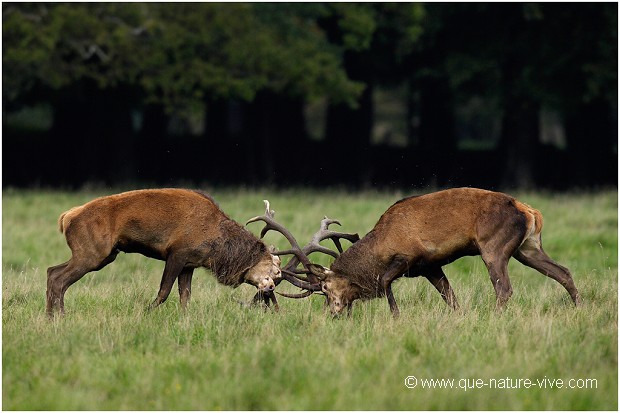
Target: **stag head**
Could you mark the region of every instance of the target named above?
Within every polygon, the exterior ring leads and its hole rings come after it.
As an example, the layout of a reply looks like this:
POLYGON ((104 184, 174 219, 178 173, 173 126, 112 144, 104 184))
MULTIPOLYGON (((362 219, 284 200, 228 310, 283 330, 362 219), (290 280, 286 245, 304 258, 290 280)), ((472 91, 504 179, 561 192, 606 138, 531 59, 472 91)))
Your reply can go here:
POLYGON ((245 276, 245 280, 256 287, 261 293, 271 293, 275 288, 275 284, 277 279, 281 278, 280 257, 276 255, 271 254, 271 260, 266 257, 248 270, 245 276))
POLYGON ((313 264, 311 268, 312 273, 320 282, 316 285, 308 286, 315 292, 318 288, 326 297, 326 304, 330 309, 333 316, 338 316, 346 309, 349 314, 352 307, 353 301, 360 297, 360 288, 349 280, 328 268, 313 264))

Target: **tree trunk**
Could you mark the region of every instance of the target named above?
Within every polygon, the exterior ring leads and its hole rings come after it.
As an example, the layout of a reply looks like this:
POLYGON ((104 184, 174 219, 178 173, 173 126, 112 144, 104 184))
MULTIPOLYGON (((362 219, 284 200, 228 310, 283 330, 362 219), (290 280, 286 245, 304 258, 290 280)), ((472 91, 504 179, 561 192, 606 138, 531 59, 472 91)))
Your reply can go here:
POLYGON ((341 177, 340 179, 358 186, 370 186, 374 175, 374 168, 370 142, 372 137, 373 121, 373 101, 372 97, 373 91, 372 85, 368 84, 358 101, 358 108, 352 108, 343 104, 329 105, 327 112, 326 127, 326 144, 329 149, 330 157, 338 161, 331 164, 328 175, 341 177))
POLYGON ((451 89, 448 79, 444 76, 429 76, 419 82, 420 101, 419 106, 420 121, 419 132, 419 151, 423 159, 430 160, 423 167, 427 184, 433 187, 446 185, 450 178, 449 160, 453 156, 456 149, 455 121, 454 116, 454 106, 451 89))
POLYGON ((581 186, 590 185, 602 185, 617 184, 618 152, 618 134, 617 113, 609 104, 601 99, 593 102, 583 103, 567 116, 566 128, 568 159, 570 164, 570 169, 564 175, 572 184, 581 186))
POLYGON ((81 82, 58 93, 59 98, 54 102, 54 116, 50 142, 48 148, 49 158, 54 160, 49 166, 49 179, 53 182, 75 186, 94 181, 102 181, 108 184, 125 180, 133 176, 133 151, 132 144, 133 138, 130 100, 123 89, 101 90, 88 82, 81 82))
POLYGON ((531 92, 522 86, 523 73, 525 69, 522 56, 509 56, 502 64, 501 92, 503 99, 503 110, 500 139, 498 147, 498 154, 503 161, 503 168, 501 182, 502 187, 511 188, 532 188, 535 183, 535 169, 538 162, 538 156, 541 150, 540 133, 540 103, 533 98, 531 92))
POLYGON ((135 149, 137 160, 137 171, 140 180, 160 182, 166 180, 168 171, 173 166, 166 162, 166 156, 169 149, 166 140, 168 120, 163 106, 159 104, 149 104, 143 109, 142 127, 135 144, 135 149))
POLYGON ((530 99, 509 94, 505 102, 499 148, 499 155, 504 159, 501 183, 502 187, 511 188, 532 188, 535 183, 535 171, 541 146, 539 133, 540 117, 540 108, 539 104, 530 99))

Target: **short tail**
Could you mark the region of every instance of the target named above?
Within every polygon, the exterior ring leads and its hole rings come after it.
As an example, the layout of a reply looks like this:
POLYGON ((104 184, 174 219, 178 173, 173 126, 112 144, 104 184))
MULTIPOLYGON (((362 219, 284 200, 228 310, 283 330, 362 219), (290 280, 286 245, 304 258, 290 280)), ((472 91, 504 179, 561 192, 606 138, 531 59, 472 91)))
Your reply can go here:
POLYGON ((70 222, 71 218, 77 210, 81 208, 82 207, 75 207, 61 214, 58 219, 58 228, 60 232, 64 234, 64 233, 68 226, 70 222))
POLYGON ((538 210, 530 207, 530 211, 533 215, 535 219, 535 232, 536 234, 540 234, 542 230, 543 224, 543 218, 542 213, 538 210))
POLYGON ((524 203, 515 200, 515 204, 518 210, 519 210, 525 215, 528 222, 527 225, 529 233, 530 234, 526 234, 526 238, 532 235, 537 235, 541 233, 543 224, 543 217, 540 211, 524 203))
POLYGON ((59 216, 58 221, 58 228, 61 233, 64 233, 64 218, 68 211, 66 211, 59 216))

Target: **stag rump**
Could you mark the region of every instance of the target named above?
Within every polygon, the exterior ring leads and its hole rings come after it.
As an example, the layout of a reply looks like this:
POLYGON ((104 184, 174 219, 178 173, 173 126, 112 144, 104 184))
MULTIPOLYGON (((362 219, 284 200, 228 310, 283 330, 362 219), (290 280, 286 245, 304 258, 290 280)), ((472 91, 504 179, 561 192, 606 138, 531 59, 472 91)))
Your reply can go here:
POLYGON ((181 304, 184 309, 190 299, 192 274, 196 267, 205 267, 211 270, 219 282, 234 288, 243 283, 249 283, 268 295, 272 293, 276 281, 280 276, 280 257, 271 254, 265 244, 225 214, 208 195, 197 191, 181 189, 155 189, 132 191, 99 198, 63 213, 59 219, 59 229, 64 235, 72 254, 70 261, 47 269, 47 314, 52 316, 55 308, 64 313, 64 295, 68 287, 90 272, 100 270, 115 259, 119 252, 134 252, 166 262, 158 295, 150 307, 156 307, 166 300, 177 277, 181 304))
POLYGON ((299 248, 295 252, 306 268, 309 277, 302 277, 297 274, 283 274, 286 279, 307 291, 306 296, 316 291, 325 294, 333 314, 339 314, 345 309, 350 310, 354 300, 386 296, 393 316, 400 314, 392 290, 392 282, 402 276, 409 277, 425 276, 439 292, 448 305, 457 309, 457 299, 441 267, 463 256, 480 255, 487 268, 496 293, 497 308, 502 308, 513 293, 507 270, 508 262, 511 257, 560 283, 568 292, 575 305, 579 305, 580 297, 569 270, 553 261, 543 250, 541 240, 542 216, 539 211, 505 194, 472 188, 456 188, 416 197, 406 198, 394 204, 384 213, 371 231, 338 257, 328 269, 311 263, 299 248))

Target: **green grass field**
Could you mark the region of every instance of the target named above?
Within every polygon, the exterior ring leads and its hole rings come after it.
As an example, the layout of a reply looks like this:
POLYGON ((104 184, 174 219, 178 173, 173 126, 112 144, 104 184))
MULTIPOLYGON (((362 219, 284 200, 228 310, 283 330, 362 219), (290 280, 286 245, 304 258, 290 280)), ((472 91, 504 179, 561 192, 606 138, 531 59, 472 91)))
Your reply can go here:
MULTIPOLYGON (((217 284, 206 270, 195 271, 192 302, 186 314, 180 310, 176 289, 162 306, 152 312, 145 311, 158 289, 164 263, 133 254, 122 254, 106 269, 88 274, 66 292, 66 317, 49 322, 45 315, 46 267, 67 261, 70 252, 57 228, 56 218, 66 209, 107 193, 103 191, 71 192, 4 190, 2 207, 2 404, 4 410, 175 410, 318 409, 415 410, 452 409, 618 410, 618 207, 616 190, 572 194, 518 193, 517 198, 541 210, 546 219, 542 238, 548 255, 571 269, 584 303, 575 309, 562 286, 513 260, 509 267, 514 293, 504 313, 494 312, 495 294, 480 257, 464 258, 444 268, 463 308, 458 312, 450 311, 426 279, 400 279, 394 288, 402 317, 393 320, 385 299, 355 303, 352 317, 333 320, 324 312, 322 296, 296 301, 280 297, 280 313, 239 306, 238 300, 249 301, 255 290, 247 284, 234 290, 217 284), (427 379, 453 379, 455 389, 425 388, 427 379), (418 377, 416 388, 405 387, 406 376, 418 377), (525 389, 526 378, 537 385, 525 389)), ((342 220, 344 230, 366 234, 389 205, 406 194, 391 192, 236 190, 211 190, 221 207, 239 223, 264 212, 262 199, 269 198, 278 220, 292 230, 302 244, 308 240, 324 215, 342 220)), ((282 249, 287 245, 280 234, 269 233, 266 240, 282 249)), ((257 235, 262 225, 254 224, 249 229, 257 235)))

